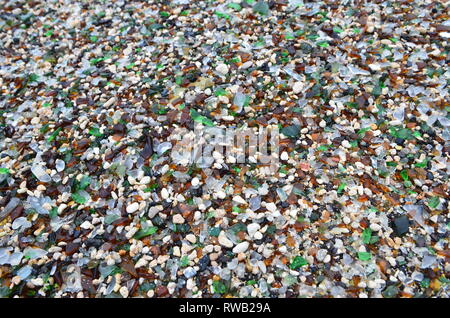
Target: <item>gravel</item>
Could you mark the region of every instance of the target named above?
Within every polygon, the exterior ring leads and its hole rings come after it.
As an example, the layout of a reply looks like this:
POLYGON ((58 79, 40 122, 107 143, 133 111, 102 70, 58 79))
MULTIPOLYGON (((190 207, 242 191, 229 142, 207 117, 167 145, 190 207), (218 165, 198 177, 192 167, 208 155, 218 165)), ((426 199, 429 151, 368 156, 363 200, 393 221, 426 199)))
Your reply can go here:
MULTIPOLYGON (((93 2, 66 0, 56 2, 5 0, 0 18, 0 278, 0 297, 274 297, 285 298, 310 297, 398 298, 429 297, 449 298, 449 238, 450 70, 448 3, 423 1, 336 2, 291 0, 159 1, 120 1, 93 2), (178 142, 192 138, 194 128, 263 129, 278 127, 280 136, 276 165, 260 165, 257 154, 242 164, 234 153, 221 154, 217 151, 195 164, 177 150, 178 142)), ((216 145, 210 140, 191 140, 189 145, 216 145)))

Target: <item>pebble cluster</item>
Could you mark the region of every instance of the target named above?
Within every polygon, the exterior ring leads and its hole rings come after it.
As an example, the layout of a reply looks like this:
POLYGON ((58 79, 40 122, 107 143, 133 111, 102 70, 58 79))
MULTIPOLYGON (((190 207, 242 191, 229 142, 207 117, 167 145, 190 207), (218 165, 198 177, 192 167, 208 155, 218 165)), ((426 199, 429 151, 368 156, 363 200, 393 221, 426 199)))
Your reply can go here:
POLYGON ((449 222, 450 87, 449 2, 424 0, 396 1, 202 0, 147 1, 3 0, 0 8, 0 297, 352 297, 448 297, 450 277, 449 222), (169 138, 177 128, 193 129, 195 123, 211 127, 279 127, 281 134, 278 172, 269 175, 264 166, 252 163, 237 164, 234 157, 216 155, 210 167, 176 164, 170 154, 176 140, 169 138))

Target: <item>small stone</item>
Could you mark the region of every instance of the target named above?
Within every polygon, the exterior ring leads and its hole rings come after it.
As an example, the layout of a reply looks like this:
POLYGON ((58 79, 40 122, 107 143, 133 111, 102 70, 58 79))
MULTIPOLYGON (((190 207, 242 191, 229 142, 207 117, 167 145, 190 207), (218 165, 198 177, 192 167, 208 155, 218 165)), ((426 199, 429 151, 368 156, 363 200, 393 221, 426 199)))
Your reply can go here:
POLYGON ((146 184, 150 183, 151 179, 149 176, 144 176, 140 181, 141 184, 146 184))
POLYGON ((252 223, 247 226, 247 231, 250 237, 253 237, 256 232, 260 229, 260 225, 257 223, 252 223))
POLYGON ((127 298, 129 294, 129 292, 127 288, 128 287, 122 286, 119 291, 123 298, 127 298))
POLYGON ((196 236, 192 234, 188 234, 186 237, 186 238, 190 243, 195 244, 196 242, 196 236))
POLYGON ((174 215, 172 221, 174 222, 172 223, 178 224, 182 224, 186 221, 185 220, 181 214, 178 214, 174 215))
POLYGON ((161 195, 162 199, 166 200, 167 199, 169 198, 169 193, 166 188, 163 188, 161 191, 161 195))
POLYGON ((229 248, 233 247, 233 243, 226 237, 224 232, 223 231, 219 234, 218 238, 219 244, 220 244, 225 247, 229 248))
POLYGON ((370 229, 375 232, 378 232, 381 228, 381 226, 379 224, 373 223, 370 225, 370 229))
POLYGON ((240 196, 236 196, 233 198, 233 202, 234 201, 239 204, 247 204, 247 202, 240 196))
POLYGON ((88 221, 86 221, 84 222, 79 226, 82 228, 87 230, 95 227, 88 221))
POLYGON ((233 248, 233 253, 237 253, 236 254, 245 252, 248 248, 249 247, 249 243, 247 242, 242 242, 238 244, 233 248))
POLYGON ((191 267, 186 268, 183 272, 183 274, 184 274, 186 278, 190 278, 195 276, 197 273, 197 271, 191 267))
POLYGON ((317 252, 316 257, 318 261, 322 261, 324 260, 328 253, 329 252, 325 249, 321 249, 317 252))
POLYGON ((342 144, 342 146, 346 148, 350 148, 352 147, 348 140, 343 140, 341 144, 342 144))
POLYGON ((276 203, 271 202, 266 204, 266 209, 271 212, 275 212, 277 209, 276 205, 274 204, 276 203))
POLYGON ((376 71, 381 71, 381 68, 379 64, 370 64, 368 65, 371 70, 376 71))
POLYGON ((227 74, 229 70, 227 65, 225 64, 220 64, 216 67, 216 71, 224 75, 226 75, 227 74))
POLYGON ((303 83, 301 82, 296 82, 295 84, 294 82, 293 88, 293 92, 296 94, 300 93, 301 91, 302 93, 303 87, 303 83))
POLYGON ((116 98, 115 97, 111 97, 106 103, 105 101, 104 107, 107 108, 114 104, 116 100, 116 98))
POLYGON ((135 202, 133 203, 126 208, 127 213, 132 213, 136 212, 139 208, 139 203, 135 202))
POLYGON ((263 234, 261 232, 257 231, 254 235, 253 237, 255 240, 259 240, 263 238, 263 234))
POLYGON ((55 165, 57 172, 60 172, 64 170, 65 168, 65 162, 63 160, 59 159, 58 158, 55 162, 55 165))
POLYGON ((195 187, 198 185, 199 185, 199 179, 196 177, 194 177, 191 181, 191 185, 195 187))

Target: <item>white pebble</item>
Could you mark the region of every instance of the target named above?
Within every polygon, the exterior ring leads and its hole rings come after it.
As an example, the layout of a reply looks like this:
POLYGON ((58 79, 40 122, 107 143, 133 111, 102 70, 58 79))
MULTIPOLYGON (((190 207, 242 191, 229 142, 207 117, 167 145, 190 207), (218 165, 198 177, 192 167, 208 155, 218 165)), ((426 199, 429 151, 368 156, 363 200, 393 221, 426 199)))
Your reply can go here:
POLYGON ((252 223, 247 226, 247 231, 250 237, 253 237, 258 230, 260 229, 260 225, 257 223, 252 223))
POLYGON ((342 146, 346 148, 350 148, 352 147, 348 140, 343 140, 341 144, 342 144, 342 146))
POLYGON ((188 234, 186 237, 186 238, 190 243, 195 244, 196 242, 196 236, 192 234, 188 234))
POLYGON ((236 254, 245 252, 248 248, 249 247, 249 243, 247 242, 242 242, 238 244, 233 248, 233 253, 237 253, 236 254))
POLYGON ((144 176, 140 181, 141 184, 146 184, 150 183, 151 179, 149 176, 144 176))
POLYGON ((254 235, 253 237, 255 240, 259 240, 263 238, 263 234, 261 232, 257 231, 254 235))
POLYGON ((271 202, 266 204, 266 209, 271 212, 275 212, 277 209, 276 205, 274 204, 276 203, 271 202))
POLYGON ((216 71, 224 75, 226 75, 228 72, 228 66, 225 64, 220 64, 216 67, 216 71))
POLYGON ((161 197, 166 200, 167 199, 169 198, 169 193, 166 188, 163 188, 161 191, 161 197))
POLYGON ((199 184, 199 179, 196 177, 194 177, 191 181, 191 185, 195 187, 196 186, 199 184))
POLYGON ((128 290, 126 286, 122 286, 119 291, 123 298, 127 298, 129 294, 128 290))
POLYGON ((221 245, 226 247, 229 248, 233 247, 233 243, 226 237, 224 232, 222 231, 219 235, 218 240, 221 245))
POLYGON ((172 223, 178 224, 182 224, 186 221, 185 220, 181 214, 178 214, 174 215, 172 221, 174 222, 172 223))
POLYGON ((379 224, 373 223, 370 225, 370 229, 375 232, 378 232, 381 228, 381 226, 379 224))
POLYGON ((300 93, 303 89, 303 83, 301 82, 296 82, 295 84, 294 82, 293 88, 293 92, 296 94, 300 93))
POLYGON ((80 226, 82 228, 87 230, 88 229, 94 228, 94 226, 88 221, 83 222, 80 226))
POLYGON ((233 198, 233 202, 234 201, 240 204, 247 204, 247 202, 240 196, 236 196, 233 198))
POLYGON ((136 202, 133 203, 126 208, 127 213, 131 213, 136 212, 139 208, 139 204, 136 202))

